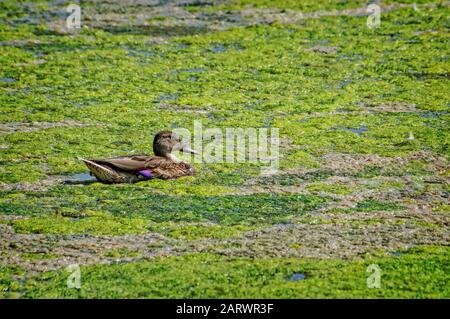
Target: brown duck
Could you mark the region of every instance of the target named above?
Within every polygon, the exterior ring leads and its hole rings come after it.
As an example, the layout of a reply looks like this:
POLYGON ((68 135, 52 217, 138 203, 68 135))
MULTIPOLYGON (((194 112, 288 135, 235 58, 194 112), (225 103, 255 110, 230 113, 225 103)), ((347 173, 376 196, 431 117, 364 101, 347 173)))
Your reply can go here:
POLYGON ((186 146, 176 134, 170 131, 161 131, 155 135, 153 142, 153 151, 155 156, 139 155, 122 156, 104 159, 86 159, 80 158, 86 165, 89 169, 91 174, 95 176, 98 180, 104 183, 133 183, 139 181, 155 178, 164 179, 173 179, 184 176, 194 175, 195 171, 191 164, 180 161, 172 152, 177 151, 196 153, 195 151, 186 146))

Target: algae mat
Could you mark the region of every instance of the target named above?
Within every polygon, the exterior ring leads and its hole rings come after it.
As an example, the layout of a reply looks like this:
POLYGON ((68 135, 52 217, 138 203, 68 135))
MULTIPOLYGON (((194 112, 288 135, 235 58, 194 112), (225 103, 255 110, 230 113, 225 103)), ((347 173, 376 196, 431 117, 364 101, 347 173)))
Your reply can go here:
POLYGON ((380 25, 368 27, 367 1, 235 1, 128 1, 126 6, 113 1, 81 1, 81 29, 67 29, 67 1, 6 1, 0 2, 0 294, 2 298, 359 298, 450 298, 449 75, 448 47, 449 3, 444 1, 380 1, 380 25), (194 128, 194 120, 209 128, 279 128, 280 141, 279 171, 269 176, 260 174, 262 163, 194 163, 198 175, 173 181, 150 180, 134 184, 102 185, 90 177, 77 157, 100 157, 150 152, 153 135, 161 129, 194 128), (74 271, 79 274, 79 288, 69 286, 74 271))

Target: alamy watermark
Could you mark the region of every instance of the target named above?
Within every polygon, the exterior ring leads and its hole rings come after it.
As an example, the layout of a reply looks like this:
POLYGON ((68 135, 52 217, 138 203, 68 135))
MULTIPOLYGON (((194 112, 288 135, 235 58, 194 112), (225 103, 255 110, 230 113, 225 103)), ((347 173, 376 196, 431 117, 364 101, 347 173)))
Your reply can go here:
POLYGON ((366 272, 371 274, 367 277, 367 287, 370 288, 377 288, 377 289, 381 288, 381 268, 376 264, 371 264, 367 267, 366 272))
POLYGON ((70 14, 66 19, 66 27, 69 29, 77 29, 81 28, 81 7, 77 4, 71 4, 66 8, 66 12, 70 13, 70 14))
POLYGON ((80 289, 81 287, 81 272, 80 268, 78 264, 70 264, 66 269, 66 271, 70 273, 66 281, 67 287, 69 289, 80 289))
POLYGON ((369 15, 367 18, 367 28, 372 29, 380 27, 381 21, 381 9, 379 5, 375 4, 370 4, 367 8, 367 13, 369 13, 369 15))
POLYGON ((279 167, 279 128, 273 128, 203 128, 201 121, 194 121, 194 128, 193 135, 187 128, 177 128, 173 129, 173 133, 182 138, 184 144, 190 148, 192 139, 193 141, 192 147, 197 153, 194 157, 194 163, 262 163, 266 165, 262 169, 262 174, 271 174, 276 173, 279 167))

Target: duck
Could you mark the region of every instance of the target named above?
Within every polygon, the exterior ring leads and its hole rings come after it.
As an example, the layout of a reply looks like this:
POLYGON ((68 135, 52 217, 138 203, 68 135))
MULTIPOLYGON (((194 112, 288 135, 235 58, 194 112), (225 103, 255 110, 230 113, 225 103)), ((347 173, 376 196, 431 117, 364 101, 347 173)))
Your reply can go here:
POLYGON ((171 131, 160 131, 155 136, 153 142, 153 150, 154 156, 144 155, 134 155, 122 156, 100 159, 89 159, 79 158, 88 167, 91 175, 95 176, 97 180, 105 184, 118 183, 133 183, 156 178, 165 180, 174 179, 185 176, 191 176, 195 174, 195 168, 189 163, 184 162, 178 159, 173 152, 178 151, 195 154, 198 153, 186 145, 178 135, 171 131))

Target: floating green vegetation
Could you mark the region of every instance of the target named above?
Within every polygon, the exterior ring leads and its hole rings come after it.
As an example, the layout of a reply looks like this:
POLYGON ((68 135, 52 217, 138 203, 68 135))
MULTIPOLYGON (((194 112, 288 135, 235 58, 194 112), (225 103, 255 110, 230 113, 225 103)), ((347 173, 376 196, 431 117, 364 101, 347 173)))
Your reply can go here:
POLYGON ((375 200, 365 200, 360 202, 359 202, 356 207, 357 212, 358 211, 389 211, 400 210, 401 208, 398 204, 394 203, 377 201, 375 200))
POLYGON ((321 192, 337 194, 342 195, 347 195, 352 193, 352 187, 343 184, 333 183, 312 183, 308 185, 307 184, 306 189, 309 191, 313 193, 317 193, 321 192))
POLYGON ((0 265, 0 298, 16 298, 20 296, 20 293, 14 292, 20 289, 21 285, 18 279, 22 278, 27 272, 20 267, 16 266, 8 266, 0 265))
POLYGON ((367 3, 362 0, 340 1, 327 0, 321 1, 314 1, 308 0, 304 1, 286 0, 283 1, 282 7, 280 7, 280 2, 271 0, 232 0, 216 6, 200 6, 197 4, 187 5, 186 9, 191 12, 207 11, 230 10, 239 10, 255 8, 274 9, 288 9, 309 12, 319 10, 329 10, 353 8, 365 5, 367 3))
POLYGON ((149 228, 152 231, 160 233, 172 238, 188 240, 192 240, 204 238, 218 239, 235 237, 246 231, 254 229, 256 228, 242 225, 226 226, 222 226, 214 224, 204 224, 192 223, 188 224, 168 222, 164 222, 162 223, 152 223, 149 228))
MULTIPOLYGON (((72 33, 61 29, 65 2, 0 1, 0 232, 43 235, 46 239, 58 234, 113 236, 155 232, 179 241, 225 241, 248 232, 297 221, 307 214, 304 222, 313 224, 350 223, 356 228, 391 222, 371 212, 402 210, 407 216, 409 205, 425 207, 432 222, 413 219, 411 227, 439 233, 435 225, 447 225, 449 160, 448 23, 450 7, 431 0, 404 0, 408 8, 392 0, 380 3, 392 7, 383 12, 380 28, 369 29, 361 10, 367 7, 367 1, 296 0, 233 0, 216 2, 191 1, 177 7, 177 13, 187 9, 193 17, 190 26, 176 16, 163 16, 173 3, 165 1, 155 5, 83 2, 83 28, 72 33), (201 121, 203 128, 280 128, 280 173, 261 177, 261 163, 195 163, 196 176, 170 181, 151 180, 131 185, 61 184, 87 169, 76 157, 94 158, 151 152, 152 136, 159 130, 183 127, 192 131, 194 120, 201 121), (354 209, 342 208, 338 195, 357 203, 354 209), (344 214, 363 211, 367 218, 354 221, 344 214), (318 217, 313 213, 324 207, 331 218, 318 217), (387 193, 394 193, 395 203, 376 199, 389 197, 387 193), (150 18, 135 22, 138 11, 150 18), (339 208, 326 209, 332 198, 339 208), (347 178, 349 183, 343 182, 335 176, 347 178)), ((21 285, 20 280, 27 272, 13 265, 0 267, 0 295, 7 297, 289 297, 404 297, 421 298, 449 297, 447 246, 407 251, 398 256, 375 256, 362 261, 236 258, 204 254, 180 256, 120 265, 102 265, 83 268, 83 288, 79 291, 64 289, 65 272, 46 273, 21 285), (382 267, 382 289, 366 289, 366 269, 370 262, 382 267), (304 281, 287 281, 295 273, 305 274, 304 281)), ((19 255, 28 263, 60 257, 37 250, 19 255)), ((140 253, 119 249, 105 252, 104 258, 141 258, 140 253)), ((290 248, 302 249, 301 241, 290 248)))
POLYGON ((48 253, 42 252, 31 252, 29 253, 25 253, 21 254, 21 257, 25 259, 34 260, 47 259, 51 259, 58 258, 59 256, 55 254, 48 253))
POLYGON ((154 194, 146 188, 129 185, 108 186, 99 184, 83 187, 68 187, 60 186, 49 192, 28 192, 26 198, 16 197, 5 197, 0 203, 6 207, 9 214, 34 216, 33 218, 13 221, 14 227, 22 232, 43 231, 52 229, 59 232, 71 229, 96 233, 106 233, 109 226, 115 230, 110 233, 131 231, 137 233, 143 232, 146 226, 145 221, 162 222, 211 222, 226 226, 241 224, 268 224, 279 223, 326 205, 327 199, 319 196, 309 195, 284 195, 270 194, 203 196, 198 195, 182 196, 171 196, 154 194), (52 211, 54 215, 47 215, 52 211))
POLYGON ((140 256, 139 252, 133 251, 123 248, 118 248, 120 249, 114 249, 107 251, 103 254, 105 257, 118 258, 133 258, 140 257, 140 256))
MULTIPOLYGON (((211 34, 176 37, 166 44, 148 44, 142 35, 114 34, 94 29, 84 29, 72 37, 39 34, 32 25, 21 28, 2 25, 2 41, 25 39, 30 42, 0 46, 2 68, 0 78, 16 80, 1 83, 1 123, 36 123, 36 130, 28 132, 15 131, 3 136, 7 148, 2 150, 1 180, 8 183, 40 180, 49 174, 67 174, 81 171, 85 167, 75 158, 111 156, 135 152, 149 153, 152 135, 158 130, 172 126, 191 128, 194 120, 202 120, 204 127, 250 127, 273 126, 280 128, 282 137, 289 138, 294 145, 301 146, 301 150, 285 150, 288 154, 281 162, 281 167, 291 168, 317 166, 320 155, 329 152, 366 153, 390 156, 425 150, 448 155, 448 111, 447 78, 448 62, 444 55, 447 43, 442 27, 448 12, 448 6, 432 9, 402 9, 384 13, 382 28, 371 30, 365 27, 365 19, 360 17, 327 17, 305 20, 299 25, 279 25, 236 28, 211 34), (42 122, 62 123, 68 119, 84 126, 81 130, 73 124, 44 129, 42 122), (337 48, 335 53, 322 53, 312 50, 317 45, 337 48), (216 44, 227 49, 218 53, 209 50, 216 44), (360 135, 349 129, 366 127, 367 131, 360 135), (415 140, 408 140, 410 131, 414 134, 415 140), (170 93, 171 99, 160 99, 170 93)), ((298 3, 299 6, 344 7, 348 4, 331 2, 298 3)), ((213 174, 221 172, 217 166, 201 165, 200 172, 209 167, 213 174)))
POLYGON ((152 189, 161 194, 169 195, 182 196, 188 195, 211 196, 215 196, 238 191, 236 188, 229 186, 209 184, 200 184, 200 182, 193 177, 187 177, 182 179, 165 181, 163 180, 153 180, 149 182, 146 181, 138 183, 137 185, 141 185, 152 189))
POLYGON ((450 269, 445 257, 449 252, 449 247, 428 247, 406 252, 399 256, 368 257, 359 261, 348 261, 281 258, 259 259, 233 258, 209 254, 195 254, 178 257, 165 257, 143 262, 105 266, 91 266, 81 268, 82 277, 81 289, 68 289, 66 283, 68 274, 64 271, 49 273, 25 282, 26 290, 22 296, 28 298, 211 298, 399 298, 446 298, 450 296, 448 273, 450 269), (367 287, 368 266, 374 264, 381 269, 380 288, 371 288, 367 287), (295 282, 287 280, 295 273, 305 274, 305 280, 295 282))
POLYGON ((104 216, 100 217, 91 217, 80 219, 76 219, 67 217, 51 216, 46 216, 44 217, 34 217, 27 219, 23 219, 12 221, 11 224, 17 233, 24 233, 28 234, 32 233, 49 234, 81 234, 104 235, 114 235, 137 234, 148 232, 148 221, 143 219, 120 217, 108 217, 104 216))

